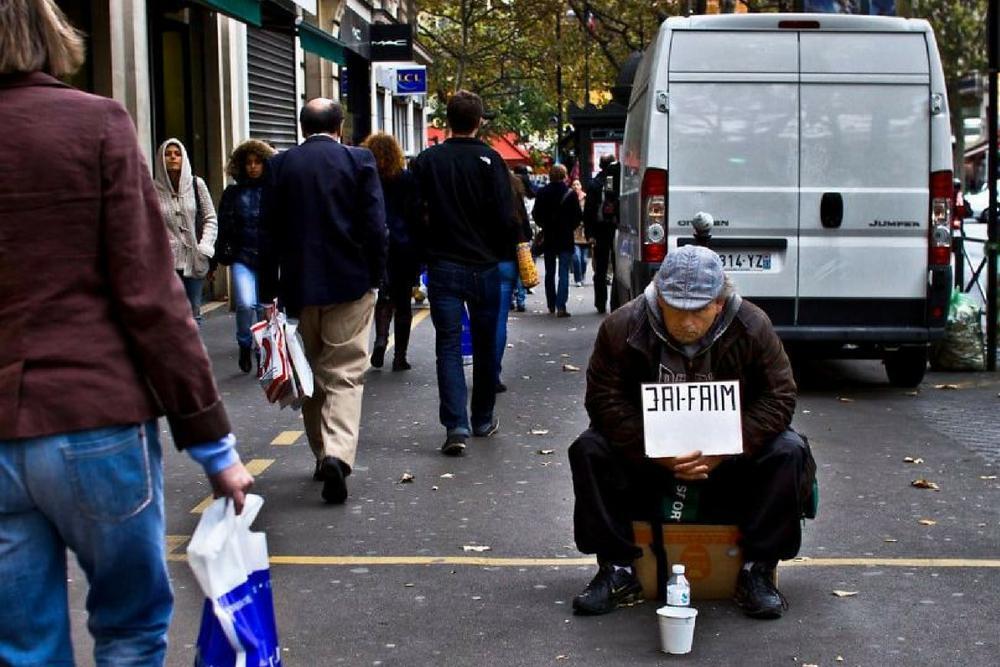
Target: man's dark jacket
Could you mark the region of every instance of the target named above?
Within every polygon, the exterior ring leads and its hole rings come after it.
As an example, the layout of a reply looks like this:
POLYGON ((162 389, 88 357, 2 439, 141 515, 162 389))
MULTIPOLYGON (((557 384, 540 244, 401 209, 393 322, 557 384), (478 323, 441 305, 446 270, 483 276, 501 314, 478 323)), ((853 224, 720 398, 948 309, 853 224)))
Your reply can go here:
POLYGON ((304 306, 323 306, 354 301, 379 284, 385 270, 388 236, 383 196, 374 157, 368 149, 344 146, 327 135, 312 135, 301 144, 273 157, 267 166, 273 182, 264 208, 271 234, 277 245, 277 260, 280 273, 279 296, 290 315, 297 316, 304 306))
POLYGON ((735 296, 731 297, 715 325, 695 351, 673 342, 667 336, 655 304, 655 292, 648 288, 646 292, 609 315, 600 327, 587 372, 586 407, 593 427, 632 458, 644 456, 641 383, 736 380, 740 381, 744 453, 750 454, 787 429, 791 423, 796 401, 796 389, 789 360, 767 316, 756 306, 735 296))
POLYGON ((427 203, 428 225, 425 251, 430 261, 441 260, 472 265, 486 266, 494 264, 510 254, 510 249, 516 245, 518 232, 512 213, 512 197, 509 170, 499 154, 476 138, 453 137, 424 151, 413 161, 412 170, 417 179, 421 196, 427 203))
POLYGON ((543 250, 548 253, 560 253, 574 250, 574 232, 582 221, 582 212, 577 195, 562 181, 549 183, 538 192, 532 212, 533 217, 544 233, 543 250))

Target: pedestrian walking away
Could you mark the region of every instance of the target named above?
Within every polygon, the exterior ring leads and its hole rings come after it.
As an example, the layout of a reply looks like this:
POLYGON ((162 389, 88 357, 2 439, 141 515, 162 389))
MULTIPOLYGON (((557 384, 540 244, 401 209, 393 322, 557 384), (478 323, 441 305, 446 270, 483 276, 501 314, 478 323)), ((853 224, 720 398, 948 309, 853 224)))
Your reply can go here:
POLYGON ((249 373, 252 366, 252 341, 250 326, 264 315, 258 288, 259 267, 271 265, 274 261, 268 256, 272 251, 272 243, 263 229, 261 205, 268 182, 265 173, 266 161, 276 153, 271 146, 259 140, 249 140, 239 145, 231 154, 227 167, 227 173, 235 182, 224 191, 219 208, 219 233, 216 244, 216 257, 219 263, 230 266, 236 314, 236 337, 239 353, 238 364, 241 371, 249 373))
POLYGON ((597 312, 602 314, 606 312, 608 300, 608 275, 609 267, 614 269, 611 263, 614 237, 619 217, 620 165, 612 155, 603 155, 600 160, 600 171, 589 184, 584 211, 584 235, 591 242, 593 249, 593 278, 595 305, 597 312))
POLYGON ((499 261, 517 241, 517 231, 512 212, 509 172, 500 155, 476 137, 484 113, 481 98, 467 91, 457 91, 448 101, 446 115, 453 136, 417 155, 412 167, 427 207, 428 296, 435 333, 436 366, 440 404, 440 420, 447 433, 441 449, 445 455, 463 455, 469 436, 490 436, 498 430, 500 424, 494 414, 496 374, 496 337, 500 295, 499 261), (468 308, 473 348, 473 381, 470 422, 461 347, 462 313, 468 308))
POLYGON ((84 40, 51 0, 6 0, 0 4, 0 160, 11 168, 0 181, 0 418, 0 665, 74 665, 67 583, 67 549, 74 554, 87 579, 87 627, 93 637, 93 663, 100 665, 163 665, 173 602, 166 561, 162 456, 157 416, 165 414, 175 444, 200 463, 216 495, 230 497, 239 513, 253 480, 241 463, 206 352, 192 320, 160 209, 160 202, 131 119, 121 103, 75 90, 62 82, 84 62, 84 40))
POLYGON ((807 444, 790 426, 797 396, 789 359, 764 312, 736 294, 716 254, 706 247, 689 245, 670 252, 644 293, 610 315, 600 326, 588 369, 585 405, 592 424, 569 448, 575 497, 574 532, 579 550, 598 555, 598 574, 572 603, 577 614, 603 614, 641 599, 641 588, 631 565, 642 553, 633 541, 632 519, 661 518, 664 490, 677 480, 700 488, 701 503, 717 522, 739 524, 744 564, 737 581, 736 601, 747 615, 758 618, 780 618, 788 603, 775 586, 774 573, 778 560, 794 558, 801 542, 800 510, 806 506, 816 468, 807 444), (738 379, 741 389, 743 454, 735 456, 707 456, 698 451, 671 458, 645 458, 640 384, 649 382, 680 383, 738 379))
POLYGON ((217 219, 210 192, 202 179, 194 175, 187 151, 179 140, 172 138, 163 142, 157 151, 154 167, 155 180, 161 215, 168 231, 175 269, 182 281, 194 319, 200 324, 202 320, 201 309, 205 279, 213 268, 212 261, 217 233, 217 219))
POLYGON ((329 504, 343 503, 347 496, 346 477, 352 473, 357 451, 365 375, 369 366, 368 345, 377 288, 385 271, 388 236, 382 190, 374 157, 369 149, 343 146, 339 141, 344 113, 340 103, 319 97, 306 103, 299 116, 304 142, 273 157, 269 163, 271 187, 264 206, 269 233, 275 242, 279 299, 290 317, 298 319, 306 355, 315 377, 314 394, 303 403, 303 415, 307 438, 315 459, 314 479, 323 482, 322 498, 329 504))
POLYGON ((386 275, 383 279, 375 309, 375 322, 376 334, 371 360, 371 365, 379 369, 383 366, 389 335, 389 327, 394 317, 394 356, 392 364, 392 371, 410 370, 407 354, 412 318, 411 300, 413 288, 417 281, 421 262, 419 239, 421 207, 415 178, 405 166, 404 155, 396 139, 390 134, 378 133, 367 137, 361 145, 372 151, 375 158, 385 201, 387 227, 389 232, 389 245, 386 275))
POLYGON ((577 196, 566 182, 567 174, 565 167, 557 164, 550 171, 550 183, 539 191, 532 213, 543 234, 543 248, 545 267, 545 288, 548 311, 560 317, 570 317, 567 307, 570 269, 574 253, 574 231, 582 220, 582 213, 577 196), (558 262, 558 289, 556 282, 558 262))

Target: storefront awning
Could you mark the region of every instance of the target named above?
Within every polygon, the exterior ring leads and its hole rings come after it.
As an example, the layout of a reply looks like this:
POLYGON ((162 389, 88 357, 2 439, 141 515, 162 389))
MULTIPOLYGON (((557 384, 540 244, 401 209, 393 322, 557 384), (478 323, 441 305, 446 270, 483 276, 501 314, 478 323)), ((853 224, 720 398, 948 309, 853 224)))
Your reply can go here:
POLYGON ((213 10, 257 27, 262 27, 262 22, 261 9, 259 0, 195 0, 196 2, 213 10))
POLYGON ((314 26, 304 22, 297 22, 298 33, 301 45, 304 50, 341 65, 346 65, 346 58, 343 44, 330 34, 314 26))

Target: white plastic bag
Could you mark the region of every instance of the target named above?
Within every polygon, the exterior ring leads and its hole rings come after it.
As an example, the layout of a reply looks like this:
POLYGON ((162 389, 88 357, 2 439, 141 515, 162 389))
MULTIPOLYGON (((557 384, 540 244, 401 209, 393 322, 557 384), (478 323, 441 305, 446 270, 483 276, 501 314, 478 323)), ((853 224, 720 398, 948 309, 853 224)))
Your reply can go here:
POLYGON ((265 533, 249 530, 264 501, 259 495, 247 494, 242 514, 237 517, 232 502, 225 498, 216 499, 205 511, 187 548, 188 562, 206 598, 197 642, 196 667, 281 667, 281 658, 274 612, 265 533))

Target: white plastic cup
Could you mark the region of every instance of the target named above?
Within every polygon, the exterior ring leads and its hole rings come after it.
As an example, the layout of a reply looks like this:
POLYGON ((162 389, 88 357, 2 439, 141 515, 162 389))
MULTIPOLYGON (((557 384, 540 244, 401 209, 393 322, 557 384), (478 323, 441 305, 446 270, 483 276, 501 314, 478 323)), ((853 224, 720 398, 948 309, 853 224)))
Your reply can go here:
POLYGON ((688 654, 692 648, 697 609, 687 607, 663 606, 657 610, 661 640, 661 648, 664 653, 673 654, 688 654))

